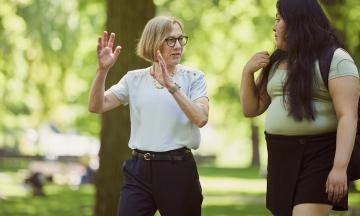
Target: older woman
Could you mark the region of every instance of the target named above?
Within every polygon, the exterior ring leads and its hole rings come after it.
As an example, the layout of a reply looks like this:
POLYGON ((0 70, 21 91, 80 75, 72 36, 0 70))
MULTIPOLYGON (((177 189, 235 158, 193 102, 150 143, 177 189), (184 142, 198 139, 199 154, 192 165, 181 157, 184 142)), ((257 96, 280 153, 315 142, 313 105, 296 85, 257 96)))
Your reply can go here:
POLYGON ((113 50, 115 34, 110 34, 109 40, 107 32, 99 39, 97 53, 99 66, 91 89, 89 103, 89 111, 97 113, 102 113, 121 105, 129 104, 131 121, 131 134, 129 142, 129 148, 133 149, 132 157, 123 164, 123 172, 125 176, 125 182, 122 189, 119 207, 119 216, 142 216, 153 215, 158 210, 163 216, 184 216, 201 215, 201 204, 203 199, 196 165, 191 150, 199 148, 200 138, 199 128, 204 126, 208 119, 208 102, 207 89, 204 75, 201 71, 188 67, 179 64, 188 37, 184 35, 183 26, 180 21, 172 17, 160 16, 150 20, 145 27, 137 47, 137 55, 153 64, 149 67, 130 71, 116 84, 105 92, 104 85, 107 73, 117 59, 121 50, 120 45, 113 50))

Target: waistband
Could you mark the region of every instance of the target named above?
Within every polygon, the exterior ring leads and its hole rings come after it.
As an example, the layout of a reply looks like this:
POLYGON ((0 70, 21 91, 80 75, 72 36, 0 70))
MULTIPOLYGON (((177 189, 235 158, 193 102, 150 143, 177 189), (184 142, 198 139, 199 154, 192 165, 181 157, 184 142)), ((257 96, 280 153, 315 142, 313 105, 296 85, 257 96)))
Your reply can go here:
POLYGON ((270 134, 265 131, 265 138, 267 141, 278 142, 289 142, 294 141, 302 143, 302 144, 308 142, 315 142, 319 141, 332 140, 336 139, 336 132, 332 132, 320 134, 310 135, 286 135, 270 134))
POLYGON ((184 147, 184 148, 177 149, 169 151, 162 152, 144 151, 136 149, 135 148, 132 152, 132 156, 139 159, 146 160, 166 161, 169 160, 184 160, 185 156, 190 155, 191 155, 191 150, 187 148, 184 147))

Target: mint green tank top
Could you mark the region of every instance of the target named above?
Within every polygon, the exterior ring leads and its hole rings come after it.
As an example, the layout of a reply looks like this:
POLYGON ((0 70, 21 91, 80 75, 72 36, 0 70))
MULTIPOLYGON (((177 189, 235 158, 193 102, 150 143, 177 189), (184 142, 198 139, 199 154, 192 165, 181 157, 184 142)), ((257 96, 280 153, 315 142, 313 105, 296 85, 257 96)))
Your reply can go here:
MULTIPOLYGON (((267 109, 265 123, 265 131, 270 134, 289 135, 310 135, 319 134, 336 131, 337 125, 337 119, 330 95, 322 79, 319 67, 318 60, 315 65, 315 75, 314 90, 312 100, 313 106, 315 110, 316 116, 315 120, 311 121, 307 120, 295 121, 293 117, 289 116, 287 106, 283 100, 283 85, 286 79, 287 70, 273 67, 270 72, 267 87, 267 91, 271 99, 271 103, 267 109)), ((352 76, 359 77, 357 68, 353 60, 349 54, 342 49, 337 49, 332 60, 329 73, 329 80, 344 76, 352 76)))

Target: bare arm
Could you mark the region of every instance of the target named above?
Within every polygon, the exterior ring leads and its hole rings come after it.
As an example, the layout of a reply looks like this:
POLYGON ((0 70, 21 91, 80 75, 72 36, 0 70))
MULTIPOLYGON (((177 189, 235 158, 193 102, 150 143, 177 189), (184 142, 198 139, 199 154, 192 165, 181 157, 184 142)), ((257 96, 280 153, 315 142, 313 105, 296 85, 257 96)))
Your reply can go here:
POLYGON ((333 167, 328 177, 326 186, 330 200, 339 201, 347 191, 347 175, 346 173, 348 165, 352 152, 356 133, 358 102, 358 80, 356 77, 344 76, 329 81, 329 91, 332 98, 338 121, 337 131, 336 150, 333 167))
POLYGON ((265 88, 260 89, 258 85, 260 81, 261 77, 255 83, 254 77, 254 73, 260 69, 266 67, 269 62, 269 56, 267 52, 259 52, 252 57, 246 65, 243 70, 241 82, 240 87, 240 99, 244 115, 247 117, 254 117, 262 114, 268 107, 271 101, 270 97, 267 93, 265 88))
POLYGON ((89 101, 89 108, 88 108, 90 112, 99 113, 103 113, 116 107, 120 105, 120 101, 116 98, 116 96, 109 91, 105 91, 105 81, 107 73, 108 72, 103 72, 98 69, 95 76, 90 92, 89 101))
MULTIPOLYGON (((208 99, 204 97, 199 98, 193 101, 188 98, 177 89, 172 95, 181 109, 193 124, 194 124, 201 128, 206 124, 208 120, 208 116, 209 108, 208 99)), ((161 83, 165 88, 170 89, 176 88, 175 84, 171 80, 168 74, 164 59, 159 51, 156 53, 158 54, 159 64, 161 72, 160 74, 155 74, 153 71, 151 75, 161 83)))
POLYGON ((98 63, 99 67, 98 68, 90 91, 88 108, 90 112, 98 113, 102 113, 114 108, 120 105, 120 101, 111 92, 107 91, 105 93, 105 82, 107 74, 109 70, 115 63, 120 53, 121 47, 117 46, 114 52, 112 50, 115 39, 115 35, 113 32, 110 37, 108 41, 108 34, 105 30, 103 37, 99 37, 98 42, 97 53, 98 63))
POLYGON ((194 101, 190 101, 181 91, 176 91, 173 95, 174 98, 182 110, 192 123, 196 125, 200 128, 204 126, 207 122, 208 120, 208 116, 209 108, 208 99, 204 97, 202 97, 194 101))

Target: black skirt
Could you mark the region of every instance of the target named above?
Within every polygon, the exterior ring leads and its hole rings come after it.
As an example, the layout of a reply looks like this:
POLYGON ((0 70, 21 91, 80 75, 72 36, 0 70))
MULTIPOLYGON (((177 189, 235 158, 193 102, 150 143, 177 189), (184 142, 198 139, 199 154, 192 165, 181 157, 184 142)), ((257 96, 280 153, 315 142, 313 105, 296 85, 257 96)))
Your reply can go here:
POLYGON ((333 210, 338 210, 340 211, 348 209, 348 195, 344 196, 338 203, 333 203, 329 201, 326 191, 326 184, 327 178, 333 166, 336 147, 336 133, 330 133, 318 135, 300 136, 293 136, 273 135, 265 132, 268 152, 268 168, 267 185, 266 206, 275 216, 291 216, 293 207, 299 204, 306 203, 311 203, 328 204, 333 206, 333 210))

